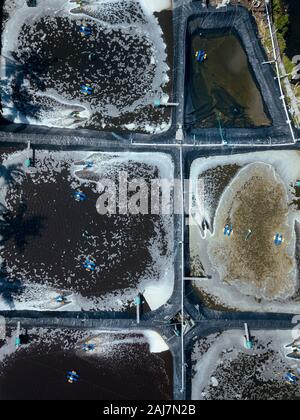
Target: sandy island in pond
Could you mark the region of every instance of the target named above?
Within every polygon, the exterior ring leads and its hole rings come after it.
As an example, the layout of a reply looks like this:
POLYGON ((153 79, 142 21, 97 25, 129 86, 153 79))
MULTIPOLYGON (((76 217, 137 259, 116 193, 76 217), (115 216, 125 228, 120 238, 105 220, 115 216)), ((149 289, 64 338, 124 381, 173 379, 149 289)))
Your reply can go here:
POLYGON ((225 310, 229 309, 245 311, 299 313, 299 277, 300 259, 299 248, 300 229, 299 192, 296 186, 300 178, 299 151, 277 151, 259 152, 197 159, 192 162, 190 173, 191 184, 190 205, 190 275, 198 279, 192 282, 196 292, 200 296, 200 301, 217 310, 225 310), (284 240, 281 246, 274 245, 274 238, 277 233, 282 234, 284 240), (224 235, 224 227, 228 224, 232 225, 234 231, 230 237, 224 235), (248 230, 252 231, 247 238, 248 230))
POLYGON ((290 246, 293 239, 293 227, 288 225, 288 199, 285 187, 282 181, 271 166, 264 163, 255 163, 245 166, 224 193, 217 211, 215 235, 210 239, 208 251, 211 260, 217 269, 222 280, 228 283, 241 282, 240 288, 247 293, 254 293, 257 298, 264 298, 268 299, 291 296, 295 293, 294 247, 290 246), (284 235, 285 240, 282 246, 276 247, 273 242, 276 231, 284 235), (223 234, 223 227, 228 223, 233 225, 233 235, 229 238, 223 234), (252 235, 246 240, 248 228, 252 231, 252 235))

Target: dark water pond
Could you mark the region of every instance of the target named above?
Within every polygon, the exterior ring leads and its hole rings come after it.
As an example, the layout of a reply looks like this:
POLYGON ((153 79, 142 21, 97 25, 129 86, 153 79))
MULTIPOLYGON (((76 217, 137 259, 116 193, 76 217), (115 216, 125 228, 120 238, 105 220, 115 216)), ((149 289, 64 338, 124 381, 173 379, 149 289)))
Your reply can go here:
POLYGON ((263 99, 244 49, 237 35, 231 32, 225 31, 211 31, 199 32, 188 35, 188 46, 187 53, 185 121, 188 128, 217 127, 221 125, 227 127, 238 127, 242 128, 268 126, 271 124, 263 99), (207 53, 207 60, 202 63, 197 62, 195 53, 202 49, 207 53))
MULTIPOLYGON (((147 133, 150 125, 152 132, 156 126, 159 131, 168 127, 172 109, 165 107, 155 108, 148 98, 166 94, 171 95, 172 89, 171 73, 172 63, 172 11, 157 12, 156 17, 162 32, 161 46, 165 48, 169 82, 159 79, 158 88, 154 86, 156 66, 152 59, 152 50, 156 51, 143 26, 139 30, 134 26, 136 21, 141 25, 145 24, 143 14, 137 2, 132 2, 135 6, 131 19, 132 29, 126 29, 127 22, 122 25, 106 25, 92 18, 84 21, 92 30, 93 35, 88 38, 82 36, 79 30, 79 19, 70 18, 68 13, 63 17, 50 14, 41 18, 37 18, 31 23, 22 25, 18 38, 18 47, 11 53, 21 70, 21 77, 16 72, 7 84, 11 87, 11 95, 2 96, 3 109, 7 100, 11 102, 5 116, 6 120, 16 122, 20 119, 24 123, 68 128, 76 126, 99 130, 124 132, 133 131, 147 133), (85 97, 80 90, 83 83, 93 86, 93 94, 85 97), (74 111, 83 113, 84 109, 88 110, 88 114, 73 115, 74 111), (61 122, 62 114, 66 120, 61 122)), ((114 12, 110 18, 118 20, 119 16, 114 12)), ((125 6, 123 12, 130 12, 129 8, 125 6)), ((163 61, 159 55, 158 59, 163 61)))
MULTIPOLYGON (((86 338, 86 333, 78 331, 64 330, 39 330, 28 330, 29 343, 0 362, 0 400, 131 400, 150 399, 167 400, 172 399, 172 357, 169 351, 158 353, 150 353, 149 347, 142 335, 128 333, 108 334, 102 333, 93 341, 97 342, 95 354, 89 354, 82 351, 82 344, 86 338), (78 383, 69 384, 67 378, 67 373, 72 370, 78 372, 79 378, 78 383)), ((0 344, 0 350, 5 349, 5 344, 0 344)))
MULTIPOLYGON (((101 215, 97 212, 96 205, 99 195, 89 183, 81 185, 80 189, 87 197, 86 201, 79 203, 73 198, 75 178, 70 178, 70 162, 65 164, 61 172, 52 172, 54 161, 48 161, 47 171, 33 173, 22 179, 22 184, 12 184, 7 193, 7 203, 9 210, 6 223, 0 226, 2 238, 1 243, 4 247, 0 253, 6 263, 2 268, 2 273, 17 286, 18 282, 26 282, 27 286, 46 283, 50 288, 78 293, 91 302, 98 298, 107 294, 118 295, 126 290, 138 288, 142 277, 152 274, 158 281, 157 272, 152 270, 154 261, 150 246, 153 241, 157 243, 159 255, 166 255, 168 246, 165 228, 159 215, 119 215, 101 215), (92 274, 83 269, 83 262, 88 255, 96 261, 96 269, 92 274)), ((158 174, 157 168, 139 163, 130 162, 124 166, 130 178, 139 177, 150 183, 158 174)), ((124 294, 122 300, 126 306, 129 302, 124 294)), ((6 299, 13 304, 15 295, 6 299)), ((43 162, 37 158, 36 167, 43 162)), ((119 176, 117 171, 111 178, 119 176)), ((21 301, 29 299, 22 296, 21 301)), ((116 299, 112 297, 111 304, 116 299)), ((148 304, 143 309, 148 310, 148 304)))

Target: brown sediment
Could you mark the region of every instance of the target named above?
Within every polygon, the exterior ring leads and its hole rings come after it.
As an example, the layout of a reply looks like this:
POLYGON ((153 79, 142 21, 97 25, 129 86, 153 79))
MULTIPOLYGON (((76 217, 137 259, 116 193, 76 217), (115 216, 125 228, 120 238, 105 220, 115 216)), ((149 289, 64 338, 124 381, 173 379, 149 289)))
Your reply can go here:
POLYGON ((240 168, 240 166, 236 164, 226 165, 218 166, 215 168, 209 169, 205 171, 199 175, 198 180, 204 181, 204 207, 210 209, 211 213, 211 223, 213 228, 213 222, 216 210, 220 199, 226 187, 229 183, 234 177, 237 173, 240 168))
MULTIPOLYGON (((219 302, 217 298, 214 298, 214 296, 207 293, 200 287, 202 286, 196 283, 198 282, 193 282, 193 286, 194 290, 200 301, 201 302, 205 304, 205 306, 211 309, 222 312, 237 312, 237 309, 223 304, 219 302)), ((208 282, 211 280, 207 280, 208 282)))
MULTIPOLYGON (((207 212, 209 209, 210 220, 206 221, 209 223, 209 228, 211 232, 213 231, 215 214, 219 202, 224 190, 240 169, 240 166, 236 164, 219 166, 215 168, 209 169, 201 173, 198 178, 198 182, 204 182, 204 207, 207 212)), ((194 244, 192 239, 194 235, 193 229, 199 229, 192 224, 189 229, 190 233, 190 262, 189 267, 191 276, 200 277, 206 277, 205 270, 198 251, 194 252, 197 247, 197 238, 194 244)))
POLYGON ((300 290, 299 286, 300 282, 300 274, 299 276, 300 270, 300 222, 296 221, 295 222, 295 233, 296 237, 295 252, 295 256, 297 268, 297 273, 298 273, 297 277, 298 281, 298 288, 296 293, 294 297, 293 298, 294 301, 300 301, 300 290))
POLYGON ((247 294, 252 294, 258 298, 268 298, 289 297, 295 294, 295 284, 294 277, 295 261, 294 256, 290 254, 288 248, 292 240, 294 226, 288 226, 288 211, 287 194, 284 184, 271 166, 263 163, 255 163, 249 165, 239 173, 222 197, 216 216, 216 224, 217 228, 214 236, 210 240, 208 250, 211 261, 216 266, 222 281, 232 284, 233 283, 247 294), (281 246, 274 246, 274 236, 278 233, 283 234, 285 241, 281 246), (233 225, 233 235, 229 238, 223 234, 224 226, 229 223, 233 225), (248 228, 253 232, 249 239, 245 240, 248 228))
POLYGON ((205 277, 205 270, 201 261, 201 257, 198 255, 196 255, 190 258, 190 275, 193 277, 205 277))
POLYGON ((300 186, 295 186, 295 199, 293 200, 293 204, 296 206, 297 210, 300 210, 300 186))

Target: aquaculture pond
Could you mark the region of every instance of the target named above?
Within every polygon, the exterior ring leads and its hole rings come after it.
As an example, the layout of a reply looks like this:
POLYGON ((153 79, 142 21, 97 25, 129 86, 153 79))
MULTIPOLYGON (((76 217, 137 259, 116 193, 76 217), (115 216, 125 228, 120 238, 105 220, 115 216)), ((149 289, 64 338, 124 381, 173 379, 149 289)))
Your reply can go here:
POLYGON ((192 385, 192 400, 299 400, 299 382, 292 384, 285 379, 288 374, 298 376, 299 366, 299 361, 292 352, 293 345, 297 345, 290 330, 256 331, 251 331, 252 346, 251 350, 245 348, 244 330, 230 330, 225 332, 212 334, 196 342, 194 346, 191 359, 193 368, 192 385))
POLYGON ((38 328, 26 330, 21 327, 22 336, 21 345, 17 350, 14 345, 15 339, 15 331, 9 331, 5 341, 0 342, 0 400, 95 400, 172 399, 172 357, 170 352, 160 336, 153 332, 105 332, 58 329, 44 329, 38 328), (73 381, 67 380, 73 371, 73 381))
POLYGON ((188 129, 223 127, 232 127, 243 128, 269 126, 271 122, 258 85, 241 41, 236 33, 231 30, 197 30, 192 32, 188 32, 187 41, 186 68, 186 87, 185 124, 188 129), (199 60, 199 51, 205 52, 207 56, 203 61, 199 60))
POLYGON ((225 307, 237 310, 249 311, 290 312, 297 311, 299 291, 299 206, 298 201, 299 153, 282 150, 226 156, 215 156, 207 158, 200 158, 193 161, 190 174, 191 186, 190 216, 191 220, 189 232, 190 256, 190 276, 195 277, 203 277, 193 282, 195 288, 207 305, 220 309, 225 307), (280 235, 284 241, 278 243, 280 235))
POLYGON ((172 6, 169 0, 161 5, 139 0, 95 1, 83 2, 81 7, 73 0, 38 1, 36 7, 28 7, 25 1, 17 0, 15 2, 7 1, 4 5, 5 20, 3 24, 1 67, 3 116, 11 122, 65 128, 89 128, 98 130, 152 133, 161 133, 170 127, 171 108, 164 107, 158 108, 153 105, 156 99, 168 100, 172 90, 171 72, 172 66, 172 6))
POLYGON ((128 180, 141 177, 148 185, 153 178, 172 175, 172 161, 166 156, 159 153, 157 164, 152 155, 132 154, 74 152, 66 153, 41 151, 35 152, 34 165, 26 170, 24 163, 27 156, 26 150, 14 153, 3 154, 0 178, 2 185, 2 212, 5 218, 1 222, 1 250, 0 307, 4 309, 67 310, 126 310, 138 294, 142 292, 151 309, 156 309, 167 301, 173 291, 173 275, 172 252, 173 224, 172 217, 148 214, 99 214, 98 200, 102 193, 101 181, 102 177, 118 182, 119 170, 127 174, 128 180), (65 303, 62 307, 55 299, 64 293, 65 303), (86 260, 95 267, 86 267, 86 260), (82 195, 82 201, 78 200, 76 193, 82 195))

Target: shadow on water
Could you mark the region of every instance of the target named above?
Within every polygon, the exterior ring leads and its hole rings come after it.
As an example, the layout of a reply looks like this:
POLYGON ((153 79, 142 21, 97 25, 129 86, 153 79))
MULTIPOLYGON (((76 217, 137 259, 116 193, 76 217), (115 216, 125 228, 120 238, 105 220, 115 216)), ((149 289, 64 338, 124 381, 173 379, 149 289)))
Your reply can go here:
POLYGON ((4 165, 0 165, 0 178, 3 178, 7 186, 12 186, 15 182, 16 177, 19 177, 24 175, 21 164, 11 164, 7 166, 4 165))
MULTIPOLYGON (((26 206, 23 202, 18 209, 18 214, 11 220, 2 222, 0 226, 2 238, 1 245, 5 244, 9 239, 13 238, 17 252, 22 254, 27 244, 27 238, 30 236, 38 236, 45 218, 33 216, 24 221, 24 217, 26 210, 26 206)), ((14 302, 15 298, 23 293, 25 288, 21 280, 17 278, 12 278, 8 279, 10 276, 7 270, 7 267, 5 261, 2 264, 0 274, 0 293, 5 303, 9 306, 10 310, 14 310, 15 308, 14 302)), ((7 212, 5 215, 5 220, 9 217, 7 212)))
MULTIPOLYGON (((39 236, 45 220, 45 217, 37 216, 26 216, 27 206, 25 202, 20 202, 16 210, 13 215, 3 204, 0 204, 0 215, 2 216, 0 223, 1 245, 4 246, 7 241, 13 239, 16 250, 19 254, 23 253, 25 248, 28 243, 28 237, 39 236)), ((5 302, 11 310, 15 309, 14 301, 15 297, 21 295, 24 290, 23 282, 17 278, 7 280, 10 276, 7 269, 7 265, 4 259, 1 265, 0 272, 0 294, 5 302)), ((4 182, 7 187, 15 188, 17 184, 16 180, 24 175, 21 164, 12 164, 8 166, 0 165, 0 177, 4 182)))
POLYGON ((7 212, 4 216, 5 221, 3 223, 1 227, 2 238, 2 244, 8 241, 14 237, 15 246, 19 254, 23 253, 27 244, 28 237, 36 236, 40 236, 40 232, 43 227, 45 221, 45 217, 36 215, 34 216, 26 217, 27 205, 25 202, 21 202, 18 207, 15 216, 7 212))
MULTIPOLYGON (((3 99, 6 94, 5 91, 5 87, 6 83, 1 80, 0 81, 0 127, 3 126, 11 124, 7 119, 3 117, 3 112, 2 103, 3 99)), ((4 1, 6 0, 0 0, 0 29, 2 34, 2 30, 3 21, 8 17, 7 12, 4 11, 4 1)), ((0 35, 0 55, 2 52, 2 40, 0 35)))
MULTIPOLYGON (((5 302, 11 310, 15 309, 14 301, 14 297, 21 294, 23 291, 23 287, 21 281, 17 279, 13 281, 7 280, 7 266, 5 261, 1 263, 0 272, 0 294, 5 302)), ((0 179, 2 179, 7 187, 14 186, 16 181, 17 177, 23 176, 20 164, 13 164, 6 166, 0 164, 0 179)), ((1 244, 5 243, 9 230, 10 223, 6 219, 9 213, 7 208, 0 202, 0 215, 2 216, 2 220, 0 222, 1 244)))
MULTIPOLYGON (((46 69, 50 68, 58 62, 58 57, 49 57, 41 58, 37 52, 33 51, 24 64, 20 62, 17 55, 13 52, 10 53, 10 57, 5 57, 5 64, 6 80, 0 80, 0 126, 10 125, 11 121, 18 120, 23 124, 30 124, 29 118, 36 118, 43 110, 43 105, 35 102, 30 89, 26 86, 26 81, 29 81, 31 86, 42 92, 46 89, 45 84, 42 80, 41 76, 46 69), (6 113, 3 117, 3 105, 6 109, 6 113)), ((0 30, 2 24, 8 17, 7 12, 3 11, 4 5, 4 0, 0 0, 0 30)), ((2 44, 0 39, 0 53, 2 53, 2 44)), ((31 0, 32 6, 37 1, 31 0)))
POLYGON ((0 277, 0 295, 1 295, 3 299, 5 304, 11 309, 9 310, 15 310, 15 306, 14 301, 16 297, 21 295, 24 291, 25 288, 21 281, 19 280, 10 281, 5 278, 5 267, 3 268, 2 266, 0 277))
POLYGON ((29 124, 30 122, 27 118, 35 118, 40 114, 43 109, 43 105, 35 101, 32 94, 32 89, 28 88, 29 84, 33 88, 43 93, 47 89, 42 79, 43 72, 55 64, 58 60, 58 58, 50 58, 41 59, 37 53, 33 52, 25 63, 20 62, 17 56, 14 52, 10 52, 9 57, 5 55, 5 67, 6 79, 0 81, 1 98, 2 104, 9 104, 6 107, 6 119, 11 120, 18 118, 22 123, 29 124))
POLYGON ((16 297, 21 295, 24 291, 24 287, 19 279, 13 280, 15 281, 9 280, 8 279, 8 275, 6 262, 5 261, 1 264, 0 275, 0 297, 1 295, 4 302, 10 309, 11 310, 15 310, 15 306, 14 301, 16 297))
POLYGON ((28 329, 25 329, 25 332, 19 336, 21 345, 28 345, 30 342, 30 337, 28 333, 28 329))

